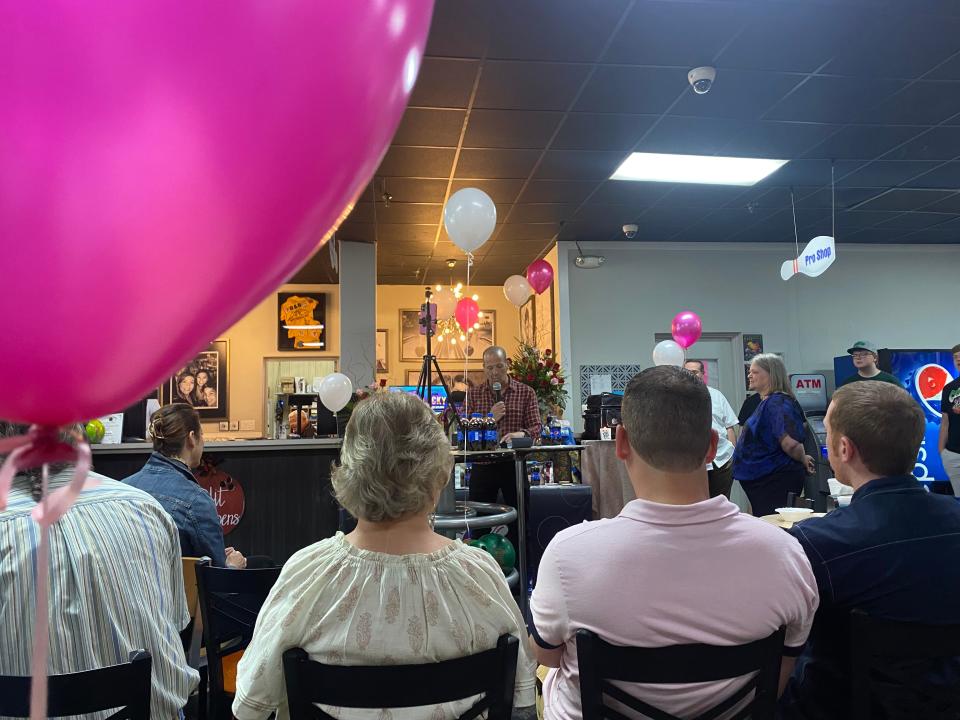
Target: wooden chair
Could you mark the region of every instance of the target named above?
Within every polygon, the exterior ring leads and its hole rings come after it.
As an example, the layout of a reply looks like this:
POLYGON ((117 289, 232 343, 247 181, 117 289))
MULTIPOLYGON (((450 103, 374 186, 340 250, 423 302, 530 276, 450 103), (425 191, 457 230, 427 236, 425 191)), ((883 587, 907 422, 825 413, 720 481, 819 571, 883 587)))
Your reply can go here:
POLYGON ((774 719, 785 630, 781 628, 766 638, 738 646, 716 646, 700 644, 689 644, 650 648, 617 646, 606 642, 593 633, 582 629, 577 632, 577 649, 583 720, 621 719, 624 715, 604 704, 604 695, 653 720, 680 720, 674 716, 631 695, 614 685, 613 681, 635 683, 677 684, 719 681, 757 673, 745 686, 693 720, 712 720, 736 706, 755 690, 753 698, 729 720, 770 720, 774 719))
POLYGON ((954 674, 960 665, 960 624, 944 625, 931 625, 897 622, 872 618, 860 609, 851 612, 851 705, 849 717, 853 720, 915 720, 955 720, 960 717, 960 687, 946 678, 939 684, 929 677, 952 660, 954 674))
MULTIPOLYGON (((131 653, 129 662, 109 667, 81 672, 51 676, 48 680, 48 717, 55 717, 71 715, 81 715, 119 708, 106 720, 149 720, 150 714, 152 660, 148 651, 138 650, 131 653)), ((29 717, 31 677, 0 676, 0 716, 29 717)))
POLYGON ((210 720, 231 719, 228 694, 232 694, 233 687, 225 687, 224 658, 228 659, 227 664, 234 668, 238 655, 250 642, 259 611, 280 574, 281 568, 246 570, 211 567, 209 559, 203 559, 195 565, 207 666, 207 716, 210 720))
POLYGON ((291 720, 334 720, 313 703, 337 707, 374 709, 433 705, 483 695, 457 720, 473 720, 486 711, 488 720, 509 720, 512 712, 516 668, 519 644, 516 636, 502 635, 495 648, 474 655, 428 664, 384 666, 348 666, 326 665, 310 660, 304 650, 297 648, 286 651, 282 657, 291 720))

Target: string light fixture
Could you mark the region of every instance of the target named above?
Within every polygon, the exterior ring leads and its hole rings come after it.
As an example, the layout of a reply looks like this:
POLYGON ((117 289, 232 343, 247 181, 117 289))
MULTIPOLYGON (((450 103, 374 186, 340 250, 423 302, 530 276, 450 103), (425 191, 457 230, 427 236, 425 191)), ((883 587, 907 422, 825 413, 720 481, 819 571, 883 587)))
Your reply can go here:
MULTIPOLYGON (((458 343, 465 343, 470 335, 480 328, 480 322, 475 322, 473 326, 465 329, 461 327, 455 316, 438 321, 435 338, 438 343, 447 342, 455 347, 458 343)), ((458 283, 454 286, 449 288, 458 302, 465 296, 462 283, 458 283)), ((438 292, 442 290, 442 286, 438 284, 434 289, 438 292)), ((473 294, 472 299, 477 302, 480 296, 473 294)), ((479 314, 479 318, 483 317, 482 310, 479 314)))

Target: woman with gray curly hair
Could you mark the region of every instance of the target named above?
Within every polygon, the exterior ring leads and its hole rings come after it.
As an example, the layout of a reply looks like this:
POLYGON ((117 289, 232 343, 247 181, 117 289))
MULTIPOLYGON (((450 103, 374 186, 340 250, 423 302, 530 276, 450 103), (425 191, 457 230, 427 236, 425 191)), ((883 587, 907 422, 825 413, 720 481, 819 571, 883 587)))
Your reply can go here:
MULTIPOLYGON (((520 638, 514 706, 534 706, 534 663, 527 649, 525 626, 499 566, 488 553, 434 533, 428 520, 450 475, 453 460, 443 430, 424 401, 404 393, 379 392, 356 405, 346 429, 339 466, 334 469, 332 481, 337 500, 358 519, 357 528, 347 536, 342 533, 301 550, 289 559, 260 613, 252 640, 239 664, 233 713, 240 720, 258 720, 275 711, 279 720, 288 717, 281 658, 284 650, 300 646, 317 662, 341 665, 425 664, 472 654, 494 647, 500 634, 510 633, 520 638)), ((433 707, 393 709, 386 715, 395 720, 456 718, 474 703, 474 698, 433 707)), ((381 710, 337 709, 335 715, 343 720, 385 717, 381 710)))

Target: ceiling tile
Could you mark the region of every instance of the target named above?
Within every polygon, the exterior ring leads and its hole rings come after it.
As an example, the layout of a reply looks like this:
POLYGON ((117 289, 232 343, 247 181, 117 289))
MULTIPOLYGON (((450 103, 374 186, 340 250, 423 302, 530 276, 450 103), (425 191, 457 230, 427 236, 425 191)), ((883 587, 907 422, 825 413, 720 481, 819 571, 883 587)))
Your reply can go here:
POLYGON ((603 180, 609 177, 626 157, 626 153, 619 151, 590 151, 568 150, 551 150, 546 153, 534 177, 538 179, 577 180, 603 180))
POLYGON ((456 172, 457 178, 518 178, 527 178, 541 154, 540 150, 500 149, 463 149, 460 154, 456 172))
POLYGON ((591 203, 581 207, 573 218, 573 222, 582 223, 612 224, 618 226, 634 222, 650 205, 612 204, 595 204, 591 203))
POLYGON ((380 223, 377 227, 377 238, 380 243, 391 243, 397 241, 404 241, 431 242, 436 238, 437 230, 437 224, 429 225, 389 224, 380 223))
MULTIPOLYGON (((917 134, 916 138, 890 152, 884 159, 895 160, 925 160, 948 161, 960 156, 960 127, 954 126, 943 126, 931 128, 925 128, 917 134)), ((960 177, 957 184, 960 185, 960 177)))
MULTIPOLYGON (((834 196, 837 208, 844 208, 851 207, 876 196, 883 191, 879 188, 859 188, 837 187, 832 194, 831 188, 827 185, 811 193, 802 192, 798 189, 796 202, 798 207, 831 208, 834 202, 834 196)), ((784 206, 789 208, 789 196, 784 206)))
POLYGON ((960 229, 955 229, 949 230, 937 228, 931 228, 917 231, 903 237, 904 242, 912 244, 960 244, 960 229))
POLYGON ((490 30, 493 20, 493 4, 486 0, 458 0, 454 2, 440 2, 434 4, 432 20, 425 55, 430 56, 440 56, 482 58, 487 49, 490 30))
POLYGON ((380 177, 402 176, 411 177, 440 178, 448 178, 455 154, 455 149, 439 148, 425 148, 401 146, 391 146, 376 173, 380 177))
POLYGON ((917 135, 923 128, 907 126, 856 125, 844 127, 805 154, 806 157, 835 159, 866 160, 874 159, 917 135))
POLYGON ((340 225, 336 232, 337 239, 346 240, 350 240, 362 242, 372 242, 376 240, 376 227, 371 223, 353 223, 348 221, 340 225))
POLYGON ((710 93, 698 96, 691 88, 684 96, 669 112, 675 115, 739 118, 744 119, 758 119, 779 100, 799 83, 802 78, 798 75, 741 70, 719 70, 710 93))
POLYGON ((465 114, 465 110, 407 108, 392 142, 395 145, 457 147, 465 114))
POLYGON ((387 191, 395 202, 431 202, 442 203, 448 181, 443 179, 389 178, 376 178, 374 184, 374 192, 377 200, 381 200, 382 193, 387 191))
POLYGON ((574 108, 577 112, 594 112, 638 114, 659 114, 665 112, 669 107, 689 86, 686 77, 686 71, 681 69, 617 66, 600 66, 585 87, 574 108))
POLYGON ((378 245, 378 265, 389 266, 395 266, 399 264, 399 258, 406 256, 412 256, 424 259, 434 253, 433 241, 396 240, 389 242, 381 241, 378 245))
POLYGON ((736 186, 686 184, 677 186, 657 203, 656 208, 718 208, 723 207, 735 199, 745 195, 745 187, 736 186))
POLYGON ((599 3, 576 0, 496 0, 497 14, 495 29, 490 38, 489 57, 494 58, 505 58, 525 60, 556 60, 578 62, 592 62, 597 60, 600 52, 629 3, 625 0, 605 0, 599 3))
MULTIPOLYGON (((938 163, 914 161, 879 161, 863 165, 859 170, 843 177, 844 184, 866 187, 894 187, 905 183, 913 178, 937 167, 938 163)), ((922 184, 926 187, 932 187, 926 183, 922 184)), ((952 180, 956 184, 956 175, 952 180)))
POLYGON ((374 222, 374 203, 370 202, 357 202, 349 216, 345 219, 344 223, 370 223, 374 222))
POLYGON ((510 213, 509 222, 526 223, 559 222, 570 219, 576 206, 564 203, 537 203, 535 204, 520 204, 514 205, 510 213))
POLYGON ((957 217, 953 214, 920 212, 907 212, 902 214, 897 215, 891 219, 878 224, 878 227, 886 228, 923 229, 940 225, 957 217))
POLYGON ((542 111, 495 110, 475 109, 471 114, 464 142, 464 147, 477 148, 529 148, 540 149, 544 148, 563 117, 563 113, 542 111))
POLYGON ((500 230, 497 236, 498 242, 502 240, 538 240, 542 239, 547 240, 553 237, 557 233, 560 226, 556 221, 551 223, 506 223, 500 230))
POLYGON ((667 183, 638 182, 617 180, 607 180, 590 199, 590 203, 623 204, 635 207, 648 207, 654 204, 675 186, 667 183))
POLYGON ((897 124, 938 124, 960 114, 960 83, 930 82, 916 82, 873 108, 863 111, 861 115, 864 121, 897 124))
POLYGON ((938 164, 933 169, 907 181, 906 185, 912 187, 939 188, 948 189, 956 189, 960 188, 960 162, 951 162, 949 163, 938 164))
POLYGON ((906 85, 905 81, 886 78, 855 78, 814 76, 810 78, 766 113, 763 119, 835 123, 848 123, 863 121, 866 114, 865 109, 878 104, 906 85))
POLYGON ((489 61, 484 66, 475 102, 476 108, 542 110, 566 110, 589 71, 589 66, 554 63, 489 61))
POLYGON ((581 181, 531 180, 523 192, 517 199, 517 203, 567 203, 578 204, 584 200, 596 186, 596 182, 581 181))
POLYGON ((605 241, 622 238, 621 223, 611 218, 600 221, 582 222, 578 221, 564 224, 558 239, 565 240, 589 242, 600 241, 605 241))
POLYGON ((898 188, 885 191, 875 191, 875 194, 856 204, 856 209, 876 210, 907 211, 914 210, 931 205, 952 195, 951 191, 943 190, 926 190, 898 188))
POLYGON ((930 212, 937 212, 960 213, 960 193, 952 193, 942 199, 928 205, 923 206, 923 210, 930 212))
MULTIPOLYGON (((789 162, 760 182, 758 186, 769 186, 773 185, 786 186, 816 186, 829 183, 831 178, 831 164, 829 160, 798 159, 789 162)), ((835 165, 835 175, 838 180, 859 167, 862 163, 838 162, 835 165)), ((851 181, 846 184, 853 185, 858 184, 851 181)))
POLYGON ((740 157, 760 157, 780 159, 788 159, 797 157, 812 146, 828 137, 839 128, 834 125, 809 123, 790 123, 769 121, 759 122, 744 123, 744 132, 737 134, 721 151, 722 155, 740 157))
POLYGON ((497 241, 488 243, 489 248, 483 257, 483 262, 492 261, 503 261, 504 259, 516 254, 531 254, 536 255, 546 246, 549 240, 540 239, 528 240, 514 240, 499 238, 497 241))
POLYGON ((388 205, 382 202, 377 204, 376 211, 376 219, 378 223, 393 224, 435 224, 439 222, 442 215, 442 204, 425 204, 402 203, 392 201, 388 205))
POLYGON ((512 204, 524 183, 523 179, 455 179, 451 186, 451 194, 467 187, 475 187, 485 192, 498 204, 512 204))
MULTIPOLYGON (((637 3, 618 32, 604 58, 604 62, 655 65, 674 65, 692 67, 709 63, 743 25, 749 13, 744 7, 732 3, 702 2, 642 2, 637 3)), ((583 3, 595 7, 604 3, 583 3)))
POLYGON ((635 149, 642 152, 717 155, 735 138, 745 133, 747 125, 744 121, 721 118, 707 118, 667 116, 658 122, 647 134, 635 149))
POLYGON ((409 102, 409 106, 421 106, 447 108, 467 108, 479 62, 471 60, 460 60, 425 57, 409 102))
POLYGON ((551 147, 555 149, 590 150, 628 150, 633 148, 641 137, 652 125, 657 117, 648 115, 605 114, 589 113, 571 113, 567 117, 551 147))

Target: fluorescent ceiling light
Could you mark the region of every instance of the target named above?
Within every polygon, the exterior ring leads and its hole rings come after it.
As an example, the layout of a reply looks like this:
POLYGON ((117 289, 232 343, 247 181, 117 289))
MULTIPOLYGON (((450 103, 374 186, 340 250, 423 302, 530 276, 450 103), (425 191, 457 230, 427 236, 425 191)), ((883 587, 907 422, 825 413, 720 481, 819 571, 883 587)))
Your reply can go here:
POLYGON ((750 186, 764 178, 785 164, 787 160, 670 154, 635 153, 628 156, 610 178, 616 180, 711 184, 750 186))

